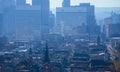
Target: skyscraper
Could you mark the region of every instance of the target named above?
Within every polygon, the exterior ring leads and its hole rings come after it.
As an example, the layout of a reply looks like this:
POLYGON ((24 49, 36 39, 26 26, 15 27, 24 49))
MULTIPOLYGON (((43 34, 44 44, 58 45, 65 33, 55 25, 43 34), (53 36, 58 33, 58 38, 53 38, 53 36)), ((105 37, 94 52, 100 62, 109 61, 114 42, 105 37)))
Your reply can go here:
MULTIPOLYGON (((32 0, 32 6, 26 5, 22 6, 17 6, 15 12, 16 10, 15 18, 16 16, 15 21, 16 19, 15 24, 17 24, 16 35, 17 39, 21 38, 22 39, 30 39, 30 40, 35 38, 38 37, 36 38, 40 37, 39 38, 41 37, 41 39, 46 36, 47 36, 47 35, 49 32, 49 0, 32 0)), ((20 1, 21 3, 21 5, 24 4, 24 0, 22 0, 22 1, 18 0, 18 2, 20 1)))
POLYGON ((0 37, 2 33, 3 20, 3 7, 2 9, 3 5, 2 7, 2 1, 0 0, 0 37))
POLYGON ((41 4, 41 0, 32 0, 32 5, 40 5, 41 4))
POLYGON ((13 6, 15 6, 15 0, 2 0, 2 2, 5 9, 5 7, 9 8, 13 6))
POLYGON ((3 8, 3 35, 7 36, 8 38, 8 36, 11 37, 14 33, 14 27, 15 29, 14 24, 15 26, 14 21, 14 17, 15 11, 14 13, 15 7, 15 0, 2 0, 3 8))
MULTIPOLYGON (((46 37, 49 32, 50 27, 49 24, 49 0, 33 0, 33 5, 31 6, 26 4, 26 0, 16 0, 15 2, 15 0, 0 0, 0 24, 3 23, 3 31, 4 35, 11 38, 13 37, 17 40, 33 40, 35 38, 45 37, 46 39, 46 37), (3 11, 1 14, 1 5, 2 5, 3 5, 3 11), (3 15, 3 22, 2 21, 2 13, 3 13, 4 17, 3 15), (1 1, 2 1, 2 4, 1 3, 1 1)), ((1 25, 0 27, 2 27, 1 25)))
POLYGON ((36 6, 37 5, 41 7, 41 14, 40 12, 41 16, 41 27, 40 25, 41 31, 41 35, 42 35, 46 36, 49 32, 49 27, 50 29, 49 24, 49 10, 50 12, 49 0, 32 0, 32 5, 34 6, 35 5, 36 6))
POLYGON ((63 0, 62 7, 69 7, 70 5, 70 0, 63 0))
POLYGON ((46 36, 49 32, 49 13, 50 9, 48 8, 50 8, 49 4, 49 0, 41 0, 41 18, 42 16, 41 21, 41 33, 46 36))
POLYGON ((2 35, 2 31, 3 25, 3 15, 4 14, 0 13, 0 37, 2 35))
POLYGON ((41 34, 40 33, 41 17, 41 11, 40 6, 32 6, 27 5, 23 6, 17 6, 15 12, 15 18, 16 32, 16 36, 15 34, 16 38, 16 39, 21 40, 21 39, 24 40, 32 40, 37 37, 37 38, 40 37, 41 34))
POLYGON ((74 6, 70 6, 66 4, 68 3, 69 5, 69 1, 68 0, 64 0, 63 3, 63 7, 60 7, 56 8, 56 26, 59 26, 59 28, 56 28, 56 32, 57 31, 56 33, 58 33, 62 32, 59 30, 63 30, 63 33, 66 35, 71 35, 75 34, 73 35, 86 34, 95 34, 99 33, 99 26, 97 25, 94 13, 94 5, 92 5, 89 3, 80 3, 80 5, 74 6), (65 29, 59 29, 61 25, 63 25, 63 28, 65 29), (82 29, 84 30, 79 30, 82 29), (66 5, 68 6, 65 6, 66 5))
POLYGON ((26 0, 16 0, 16 5, 26 5, 26 0))
POLYGON ((120 37, 120 27, 119 29, 120 25, 120 14, 114 13, 113 12, 111 16, 104 19, 104 25, 105 23, 104 32, 105 33, 107 38, 114 37, 120 37))

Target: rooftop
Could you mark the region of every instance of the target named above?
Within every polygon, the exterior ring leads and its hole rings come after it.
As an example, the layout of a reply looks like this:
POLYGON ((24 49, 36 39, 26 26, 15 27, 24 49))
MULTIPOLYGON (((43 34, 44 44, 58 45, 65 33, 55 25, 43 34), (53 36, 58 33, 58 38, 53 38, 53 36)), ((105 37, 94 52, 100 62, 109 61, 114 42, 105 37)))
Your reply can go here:
POLYGON ((57 8, 56 7, 56 12, 87 12, 87 8, 85 7, 73 6, 70 7, 60 8, 61 7, 57 8))

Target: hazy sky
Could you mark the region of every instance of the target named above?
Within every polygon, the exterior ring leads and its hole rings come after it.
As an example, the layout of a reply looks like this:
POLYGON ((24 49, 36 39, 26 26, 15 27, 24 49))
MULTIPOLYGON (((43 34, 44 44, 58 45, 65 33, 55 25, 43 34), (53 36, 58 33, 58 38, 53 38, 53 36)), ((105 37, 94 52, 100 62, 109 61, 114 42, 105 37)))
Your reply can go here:
MULTIPOLYGON (((95 5, 95 7, 120 7, 120 0, 71 0, 71 5, 78 5, 80 3, 92 3, 90 4, 95 5)), ((50 0, 50 7, 53 8, 61 6, 63 0, 50 0)), ((27 0, 29 1, 31 0, 27 0)))

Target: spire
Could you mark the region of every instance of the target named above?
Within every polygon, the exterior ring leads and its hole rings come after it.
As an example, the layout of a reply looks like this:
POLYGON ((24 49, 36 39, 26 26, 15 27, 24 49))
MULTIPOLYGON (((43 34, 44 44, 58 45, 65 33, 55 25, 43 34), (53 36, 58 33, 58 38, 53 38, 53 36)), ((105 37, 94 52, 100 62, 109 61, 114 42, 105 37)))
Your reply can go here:
POLYGON ((101 39, 99 35, 98 34, 97 41, 97 45, 101 45, 100 44, 101 39))
POLYGON ((28 51, 29 57, 29 62, 32 63, 32 50, 33 49, 29 48, 29 53, 28 51))
POLYGON ((32 55, 32 48, 29 48, 29 55, 32 55))
POLYGON ((46 47, 44 58, 44 63, 49 63, 50 61, 49 56, 48 45, 46 41, 46 45, 45 49, 46 47))

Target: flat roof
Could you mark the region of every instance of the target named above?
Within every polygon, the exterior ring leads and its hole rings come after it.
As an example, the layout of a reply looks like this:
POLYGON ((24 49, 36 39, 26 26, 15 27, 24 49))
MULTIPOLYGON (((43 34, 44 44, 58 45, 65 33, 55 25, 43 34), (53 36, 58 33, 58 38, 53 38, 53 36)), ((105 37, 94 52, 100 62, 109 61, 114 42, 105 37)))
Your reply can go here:
POLYGON ((73 6, 74 7, 70 6, 72 7, 63 7, 65 8, 61 7, 56 8, 56 12, 87 12, 87 8, 85 7, 73 6))

